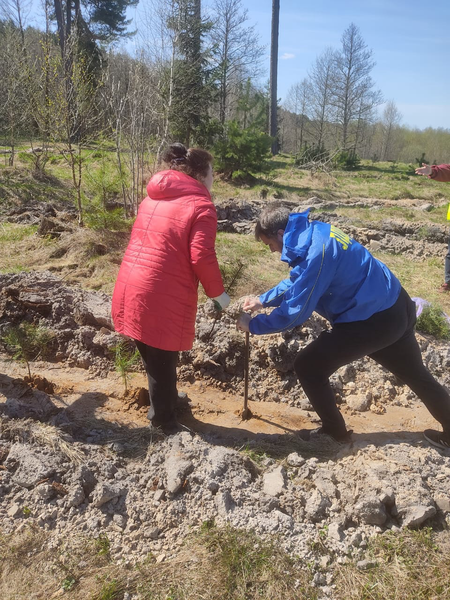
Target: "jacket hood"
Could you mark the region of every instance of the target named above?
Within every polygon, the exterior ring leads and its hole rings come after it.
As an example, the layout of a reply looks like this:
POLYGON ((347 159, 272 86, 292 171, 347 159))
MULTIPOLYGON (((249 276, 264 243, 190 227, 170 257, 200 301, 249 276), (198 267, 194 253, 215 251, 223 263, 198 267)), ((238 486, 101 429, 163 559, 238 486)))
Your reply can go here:
POLYGON ((304 257, 309 249, 313 228, 308 218, 309 208, 305 211, 300 213, 292 213, 289 218, 283 237, 283 248, 281 256, 281 260, 293 265, 304 257))
POLYGON ((151 178, 147 186, 147 193, 150 198, 157 200, 169 200, 183 196, 189 196, 191 195, 202 196, 208 199, 212 198, 206 187, 200 182, 192 177, 176 170, 166 170, 157 173, 151 178))

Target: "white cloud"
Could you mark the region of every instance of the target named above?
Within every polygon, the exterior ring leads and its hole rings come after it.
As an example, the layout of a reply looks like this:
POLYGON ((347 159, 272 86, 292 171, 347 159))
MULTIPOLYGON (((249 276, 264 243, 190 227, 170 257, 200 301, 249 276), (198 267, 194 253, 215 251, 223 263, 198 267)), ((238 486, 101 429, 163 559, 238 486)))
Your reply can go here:
POLYGON ((282 61, 283 60, 287 60, 295 58, 295 54, 289 53, 285 53, 280 57, 282 61))

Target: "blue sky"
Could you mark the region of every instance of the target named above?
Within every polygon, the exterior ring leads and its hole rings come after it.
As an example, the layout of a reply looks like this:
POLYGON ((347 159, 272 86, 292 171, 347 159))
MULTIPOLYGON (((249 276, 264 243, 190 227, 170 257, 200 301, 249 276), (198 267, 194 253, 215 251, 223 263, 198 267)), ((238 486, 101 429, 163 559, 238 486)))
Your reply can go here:
MULTIPOLYGON (((342 34, 351 22, 358 26, 363 38, 372 51, 376 65, 372 72, 372 77, 386 100, 394 100, 403 117, 402 123, 411 127, 424 128, 429 127, 450 129, 450 0, 436 0, 428 4, 414 0, 313 0, 308 2, 301 0, 280 0, 279 84, 278 95, 283 100, 291 85, 301 81, 307 74, 316 57, 329 46, 339 48, 342 34)), ((268 80, 272 0, 242 0, 242 7, 248 10, 248 25, 255 25, 263 44, 268 45, 264 61, 267 66, 265 80, 268 80)), ((146 0, 140 0, 140 6, 128 15, 134 19, 131 27, 139 28, 139 10, 146 4, 146 0)), ((213 0, 203 0, 204 7, 211 4, 213 0)), ((32 0, 34 7, 39 6, 39 0, 32 0)))
MULTIPOLYGON (((279 77, 279 97, 284 98, 291 85, 303 79, 317 56, 328 46, 339 48, 342 34, 351 22, 359 27, 362 37, 373 52, 373 58, 377 63, 372 72, 373 78, 386 100, 394 100, 403 116, 402 124, 422 129, 430 126, 436 128, 441 127, 450 129, 450 0, 436 0, 429 4, 415 0, 314 0, 310 2, 298 0, 280 0, 279 77)), ((243 7, 247 9, 250 23, 256 25, 263 42, 270 45, 271 0, 242 0, 243 7)))

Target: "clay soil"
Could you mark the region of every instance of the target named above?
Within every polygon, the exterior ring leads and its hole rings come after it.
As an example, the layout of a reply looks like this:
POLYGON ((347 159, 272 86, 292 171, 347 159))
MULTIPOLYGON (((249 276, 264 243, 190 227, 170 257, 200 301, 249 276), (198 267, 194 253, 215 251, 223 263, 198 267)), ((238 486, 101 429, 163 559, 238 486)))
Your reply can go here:
MULTIPOLYGON (((243 395, 225 393, 201 382, 191 383, 182 382, 179 389, 187 394, 189 401, 188 406, 180 410, 179 421, 193 432, 243 444, 248 440, 276 437, 318 427, 318 423, 314 413, 280 403, 249 400, 250 419, 242 420, 243 395)), ((112 371, 105 379, 92 376, 82 369, 66 367, 49 363, 40 362, 32 364, 32 373, 39 373, 38 382, 44 378, 53 385, 54 391, 49 397, 55 408, 66 409, 71 422, 87 430, 112 428, 125 431, 148 426, 147 406, 139 406, 139 392, 147 386, 145 376, 138 373, 133 375, 128 394, 124 395, 124 388, 119 376, 112 371)), ((355 441, 365 441, 376 445, 418 439, 424 428, 437 425, 421 402, 416 402, 413 408, 388 405, 384 414, 375 414, 370 411, 359 413, 342 404, 341 409, 355 441)), ((0 358, 0 392, 6 397, 24 394, 24 369, 19 365, 0 358)))

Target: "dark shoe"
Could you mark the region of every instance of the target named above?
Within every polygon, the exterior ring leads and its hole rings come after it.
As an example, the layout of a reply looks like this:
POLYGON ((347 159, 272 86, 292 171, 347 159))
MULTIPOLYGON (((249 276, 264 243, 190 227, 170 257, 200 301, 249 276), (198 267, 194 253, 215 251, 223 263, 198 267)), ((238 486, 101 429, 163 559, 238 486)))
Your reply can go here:
POLYGON ((164 420, 153 417, 150 421, 151 423, 151 427, 155 429, 160 431, 166 435, 171 435, 179 432, 183 430, 181 426, 175 418, 166 419, 164 420))
POLYGON ((427 441, 434 446, 441 449, 446 450, 450 449, 450 434, 429 429, 424 431, 424 436, 427 441))
POLYGON ((442 292, 450 292, 450 283, 444 283, 440 286, 439 291, 442 292))
POLYGON ((322 428, 324 427, 320 427, 320 428, 312 430, 303 430, 299 432, 299 436, 302 440, 307 441, 311 441, 319 439, 323 436, 327 436, 340 443, 347 443, 351 441, 351 435, 353 432, 353 430, 348 430, 344 433, 337 434, 335 433, 329 433, 322 428))

